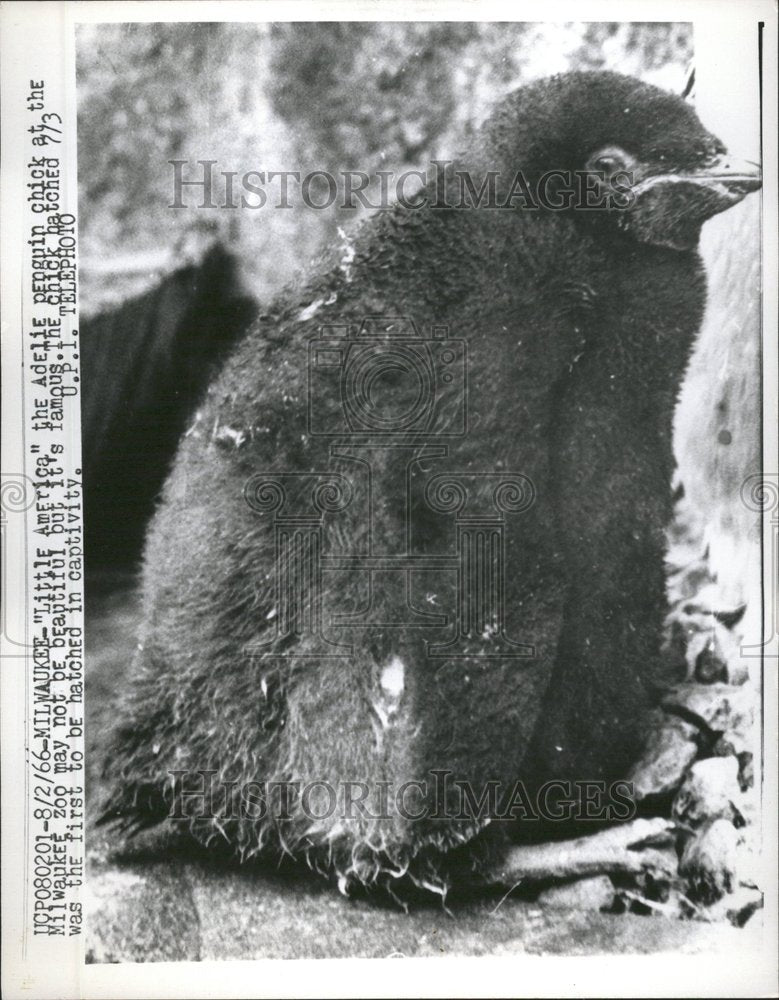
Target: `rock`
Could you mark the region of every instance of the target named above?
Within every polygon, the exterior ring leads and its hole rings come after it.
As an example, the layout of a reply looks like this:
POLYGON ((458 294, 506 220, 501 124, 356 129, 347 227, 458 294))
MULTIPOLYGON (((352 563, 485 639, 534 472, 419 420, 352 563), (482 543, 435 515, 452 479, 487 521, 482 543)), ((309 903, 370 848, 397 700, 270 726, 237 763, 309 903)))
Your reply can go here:
MULTIPOLYGON (((690 902, 680 889, 664 883, 661 887, 649 886, 649 892, 645 887, 638 885, 635 890, 624 887, 619 889, 617 895, 622 900, 625 907, 625 912, 645 916, 661 916, 667 919, 676 920, 689 917, 691 909, 690 902)), ((682 886, 681 879, 678 886, 682 886)))
POLYGON ((738 755, 739 767, 739 778, 742 789, 746 791, 755 787, 754 774, 754 762, 753 753, 746 752, 738 755))
POLYGON ((628 781, 632 782, 635 800, 640 801, 649 796, 657 796, 669 794, 678 788, 689 766, 697 757, 698 747, 694 740, 695 728, 678 717, 657 711, 650 722, 651 730, 644 752, 629 774, 628 781))
POLYGON ((748 747, 747 742, 743 735, 734 731, 730 731, 721 735, 714 744, 712 748, 712 755, 717 756, 733 756, 737 757, 743 754, 747 754, 751 758, 751 747, 748 747))
POLYGON ((691 721, 709 730, 719 733, 734 731, 745 734, 750 731, 754 715, 755 695, 750 685, 710 684, 687 683, 675 686, 664 697, 662 707, 671 712, 677 712, 694 717, 691 721))
POLYGON ((756 911, 763 907, 763 893, 754 887, 740 886, 732 894, 726 895, 710 907, 707 911, 707 915, 713 920, 725 920, 737 927, 743 927, 756 911))
POLYGON ((739 621, 744 609, 723 610, 720 606, 720 589, 710 575, 707 560, 694 560, 689 566, 678 569, 669 576, 668 584, 671 609, 666 621, 666 635, 665 654, 684 679, 689 680, 694 676, 697 681, 707 684, 723 681, 733 684, 740 683, 745 677, 741 660, 739 641, 731 626, 739 621))
POLYGON ((711 637, 696 657, 694 671, 695 680, 704 684, 709 684, 727 681, 728 677, 727 659, 721 648, 721 644, 713 630, 711 637))
POLYGON ((747 748, 746 740, 739 734, 729 733, 720 737, 712 748, 712 755, 723 757, 731 756, 736 758, 738 762, 739 785, 743 792, 754 786, 754 763, 752 750, 747 748))
POLYGON ((687 773, 673 803, 672 814, 676 820, 688 826, 697 827, 711 820, 722 818, 730 822, 740 816, 736 804, 742 798, 738 780, 738 760, 734 757, 713 757, 696 762, 687 773))
POLYGON ((610 908, 613 904, 615 896, 615 891, 610 879, 605 875, 595 877, 580 879, 561 885, 552 887, 541 892, 538 897, 537 902, 542 906, 559 909, 588 910, 601 910, 610 908))
POLYGON ((739 841, 737 855, 737 867, 738 883, 741 888, 759 889, 761 883, 765 876, 765 871, 761 861, 761 852, 753 837, 743 831, 739 831, 739 841))
POLYGON ((725 895, 731 893, 737 886, 738 845, 739 835, 731 823, 725 819, 715 819, 690 839, 684 849, 680 863, 680 873, 689 881, 691 897, 708 905, 715 902, 725 895))

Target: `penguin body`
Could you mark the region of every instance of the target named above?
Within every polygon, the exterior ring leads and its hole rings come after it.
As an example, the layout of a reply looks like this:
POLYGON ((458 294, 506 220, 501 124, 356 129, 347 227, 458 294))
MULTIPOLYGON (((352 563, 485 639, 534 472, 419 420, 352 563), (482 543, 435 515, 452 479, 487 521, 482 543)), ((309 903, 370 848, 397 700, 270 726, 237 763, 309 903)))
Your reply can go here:
POLYGON ((712 187, 704 168, 725 151, 681 100, 628 78, 599 73, 566 75, 519 90, 487 122, 465 167, 513 177, 519 167, 532 185, 552 169, 583 170, 606 154, 638 171, 634 209, 609 213, 549 210, 394 208, 369 220, 343 257, 256 321, 212 384, 182 442, 147 539, 142 582, 143 623, 138 652, 104 756, 111 785, 103 816, 134 827, 179 814, 199 841, 224 838, 238 857, 289 851, 346 884, 390 882, 405 873, 429 888, 444 886, 447 851, 474 840, 496 816, 464 807, 463 786, 478 800, 488 787, 507 797, 518 780, 535 789, 547 781, 610 780, 623 776, 641 744, 647 681, 657 666, 665 611, 663 551, 670 506, 672 411, 705 304, 705 278, 694 242, 702 220, 743 195, 712 187), (203 773, 214 785, 216 810, 203 808, 203 773), (291 797, 274 805, 271 784, 291 797))

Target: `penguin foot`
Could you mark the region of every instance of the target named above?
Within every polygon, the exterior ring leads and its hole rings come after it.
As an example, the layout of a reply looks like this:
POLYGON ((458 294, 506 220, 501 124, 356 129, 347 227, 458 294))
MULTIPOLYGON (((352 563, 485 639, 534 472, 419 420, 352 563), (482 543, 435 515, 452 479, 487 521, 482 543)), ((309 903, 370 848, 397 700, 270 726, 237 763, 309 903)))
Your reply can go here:
POLYGON ((655 817, 647 819, 641 818, 603 830, 591 835, 570 840, 511 846, 487 877, 488 881, 495 884, 509 885, 524 881, 539 882, 606 875, 632 875, 650 872, 659 877, 673 878, 677 867, 674 845, 674 823, 666 818, 655 817))

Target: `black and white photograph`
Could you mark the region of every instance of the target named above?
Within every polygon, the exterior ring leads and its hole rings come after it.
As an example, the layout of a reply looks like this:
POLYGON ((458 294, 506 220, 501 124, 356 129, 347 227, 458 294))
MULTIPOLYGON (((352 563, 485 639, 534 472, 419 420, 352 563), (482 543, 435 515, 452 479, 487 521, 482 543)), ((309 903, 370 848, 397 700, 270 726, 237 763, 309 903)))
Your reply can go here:
POLYGON ((4 181, 3 748, 4 922, 8 996, 28 995, 40 963, 65 963, 38 996, 776 996, 776 705, 779 484, 776 437, 776 11, 769 2, 735 4, 322 4, 4 4, 4 181), (36 6, 60 15, 59 63, 25 68, 22 39, 34 50, 36 6))

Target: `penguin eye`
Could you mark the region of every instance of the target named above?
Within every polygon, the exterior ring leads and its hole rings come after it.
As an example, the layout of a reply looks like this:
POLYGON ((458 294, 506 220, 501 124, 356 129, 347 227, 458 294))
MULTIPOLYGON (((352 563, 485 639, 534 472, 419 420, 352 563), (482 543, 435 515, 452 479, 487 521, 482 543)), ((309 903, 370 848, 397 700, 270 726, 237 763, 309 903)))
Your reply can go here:
POLYGON ((616 157, 612 156, 604 156, 596 158, 594 165, 597 169, 605 173, 609 174, 613 172, 622 165, 620 160, 616 157))
POLYGON ((588 170, 598 172, 610 176, 616 172, 627 168, 631 161, 631 157, 619 148, 608 148, 595 152, 588 160, 586 166, 588 170))

